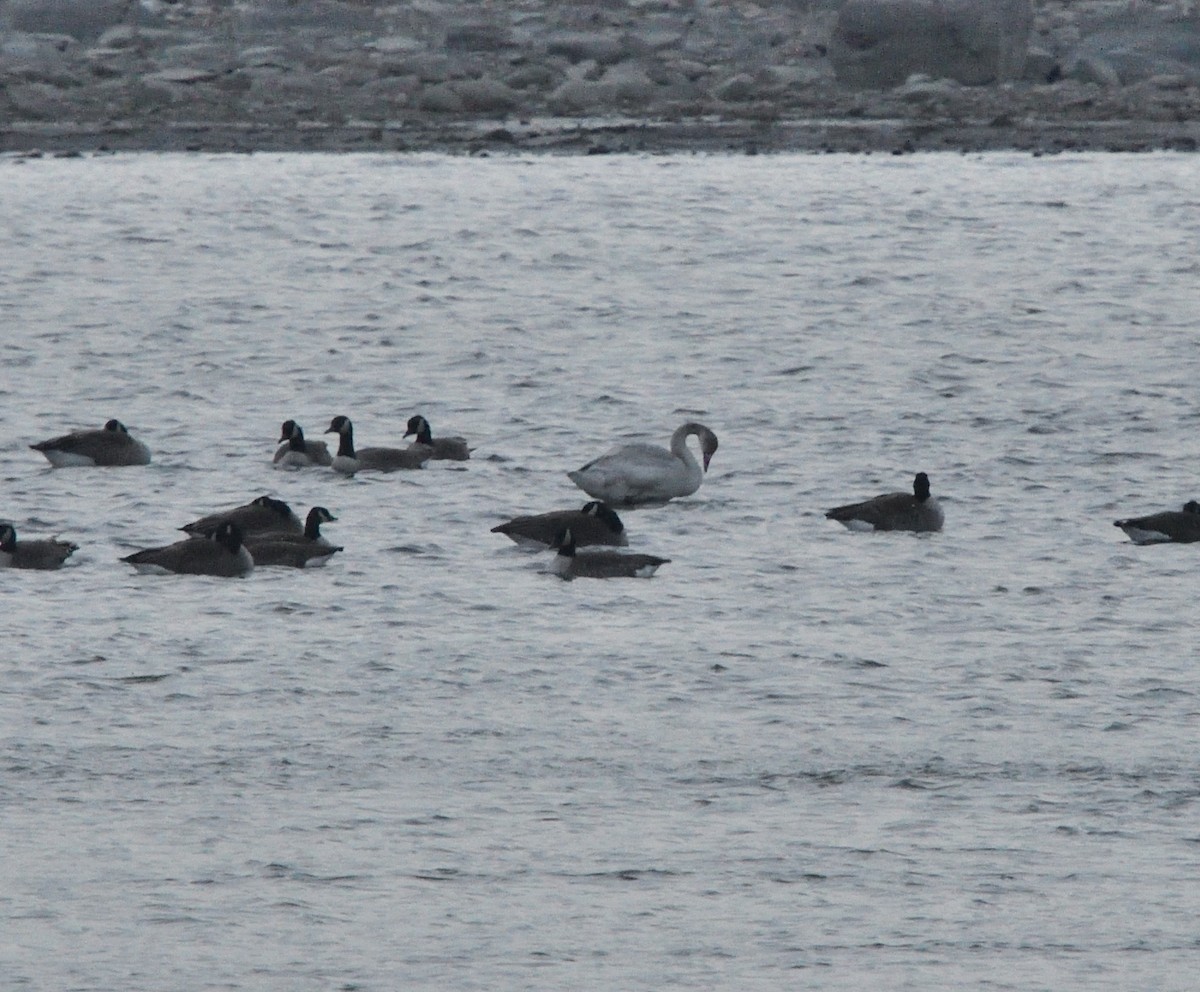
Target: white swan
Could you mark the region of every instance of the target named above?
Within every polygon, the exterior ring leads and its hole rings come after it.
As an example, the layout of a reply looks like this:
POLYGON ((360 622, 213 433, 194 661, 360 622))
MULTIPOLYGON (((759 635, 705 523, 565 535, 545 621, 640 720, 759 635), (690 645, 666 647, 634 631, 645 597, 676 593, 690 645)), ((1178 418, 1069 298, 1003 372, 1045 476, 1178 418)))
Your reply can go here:
POLYGON ((660 446, 643 443, 634 443, 618 446, 577 470, 566 474, 576 485, 594 498, 619 507, 664 503, 674 498, 691 495, 700 487, 712 456, 718 446, 717 436, 706 426, 696 422, 688 422, 676 429, 671 438, 669 450, 660 446), (685 442, 693 434, 699 439, 703 463, 698 463, 685 442))

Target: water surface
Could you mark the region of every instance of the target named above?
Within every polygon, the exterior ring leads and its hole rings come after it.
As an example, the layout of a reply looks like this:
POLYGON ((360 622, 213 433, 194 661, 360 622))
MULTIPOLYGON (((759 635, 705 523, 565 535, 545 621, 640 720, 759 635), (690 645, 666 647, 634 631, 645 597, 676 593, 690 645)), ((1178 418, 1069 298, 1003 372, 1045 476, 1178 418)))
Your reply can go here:
POLYGON ((60 533, 82 546, 62 573, 5 573, 0 701, 0 962, 11 989, 947 989, 1191 989, 1198 948, 1194 547, 1134 548, 1111 522, 1196 497, 1200 186, 1195 156, 501 158, 146 155, 0 162, 0 347, 5 513, 26 536, 60 533), (562 582, 488 528, 512 515, 581 504, 565 474, 624 438, 663 442, 685 418, 708 423, 722 444, 694 498, 625 515, 633 547, 673 559, 652 581, 562 582), (182 522, 267 492, 339 516, 326 532, 346 548, 324 571, 261 570, 244 580, 139 576, 117 560, 134 548, 173 541, 182 522), (353 417, 359 444, 397 444, 412 412, 476 445, 471 462, 382 478, 272 471, 278 423, 293 416, 315 437, 336 413, 353 417), (855 535, 824 519, 823 508, 910 485, 916 470, 928 471, 948 517, 942 535, 855 535), (28 443, 118 416, 156 452, 147 469, 52 471, 28 443))

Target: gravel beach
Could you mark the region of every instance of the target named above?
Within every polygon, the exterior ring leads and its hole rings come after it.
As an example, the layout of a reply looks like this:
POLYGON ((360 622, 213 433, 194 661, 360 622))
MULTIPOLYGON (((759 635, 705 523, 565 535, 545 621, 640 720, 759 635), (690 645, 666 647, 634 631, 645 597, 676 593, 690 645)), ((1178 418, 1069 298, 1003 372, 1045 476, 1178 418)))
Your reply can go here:
POLYGON ((961 0, 944 35, 958 50, 928 54, 941 22, 917 32, 917 45, 895 28, 886 3, 908 4, 898 21, 912 27, 915 15, 946 17, 935 0, 854 0, 850 2, 710 0, 595 0, 591 2, 424 0, 413 2, 162 0, 10 0, 0 7, 0 151, 66 154, 108 150, 555 152, 577 154, 708 151, 872 152, 1018 150, 1041 154, 1070 150, 1196 150, 1200 137, 1200 19, 1188 4, 1094 0, 1029 3, 1030 24, 1013 34, 1011 17, 997 25, 986 0, 961 0), (1007 67, 992 73, 989 31, 1000 33, 1007 67))

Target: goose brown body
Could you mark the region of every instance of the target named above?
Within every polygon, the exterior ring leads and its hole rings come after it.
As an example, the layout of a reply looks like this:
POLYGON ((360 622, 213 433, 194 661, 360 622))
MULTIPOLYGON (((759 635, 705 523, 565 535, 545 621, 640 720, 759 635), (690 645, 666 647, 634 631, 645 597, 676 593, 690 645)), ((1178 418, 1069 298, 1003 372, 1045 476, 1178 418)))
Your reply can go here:
POLYGON ((115 419, 110 419, 102 429, 77 431, 30 445, 32 449, 41 452, 54 467, 85 466, 132 466, 149 464, 151 460, 150 450, 145 444, 133 438, 123 424, 115 419))
POLYGON ((57 539, 45 539, 19 540, 14 526, 9 523, 0 524, 0 568, 9 568, 39 570, 54 570, 60 568, 70 556, 78 549, 78 545, 57 539))
POLYGON ((825 514, 828 519, 836 520, 850 529, 885 531, 906 531, 921 532, 940 531, 944 521, 944 515, 939 503, 932 495, 927 474, 921 471, 915 475, 913 493, 896 492, 884 494, 867 500, 830 509, 825 514))

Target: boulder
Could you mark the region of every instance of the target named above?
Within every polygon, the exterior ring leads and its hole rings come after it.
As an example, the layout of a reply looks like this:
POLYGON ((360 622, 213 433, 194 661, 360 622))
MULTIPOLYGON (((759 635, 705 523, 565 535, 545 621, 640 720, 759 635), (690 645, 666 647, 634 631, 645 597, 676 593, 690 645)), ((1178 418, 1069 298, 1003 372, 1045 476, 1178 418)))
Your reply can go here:
POLYGON ((450 84, 453 91, 458 96, 464 111, 487 114, 503 114, 515 108, 519 102, 517 94, 502 81, 489 77, 477 79, 456 81, 450 84))
POLYGON ((7 27, 12 30, 32 33, 69 35, 77 40, 93 42, 107 30, 125 21, 130 5, 124 0, 16 0, 10 0, 0 10, 0 17, 7 21, 7 27))
POLYGON ((1159 18, 1151 14, 1121 17, 1103 23, 1086 33, 1065 61, 1064 75, 1087 82, 1094 82, 1109 86, 1131 85, 1157 77, 1181 77, 1195 84, 1200 83, 1200 16, 1169 19, 1159 18))
POLYGON ((1021 78, 1033 21, 1033 0, 847 0, 838 13, 828 51, 838 82, 861 89, 887 89, 901 84, 912 74, 951 79, 966 85, 985 85, 1021 78))

